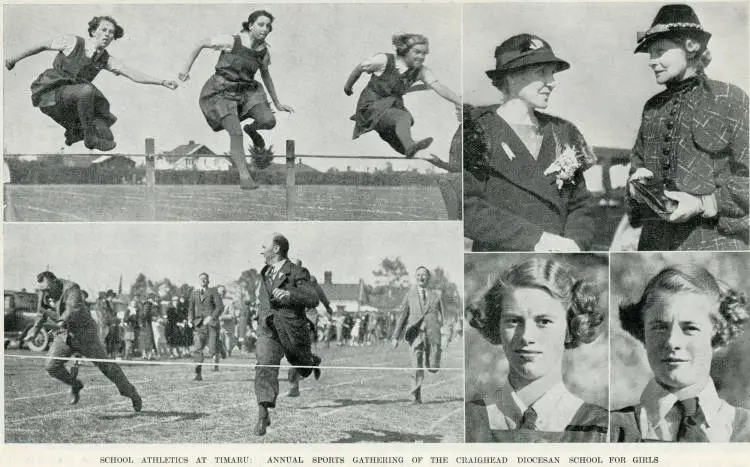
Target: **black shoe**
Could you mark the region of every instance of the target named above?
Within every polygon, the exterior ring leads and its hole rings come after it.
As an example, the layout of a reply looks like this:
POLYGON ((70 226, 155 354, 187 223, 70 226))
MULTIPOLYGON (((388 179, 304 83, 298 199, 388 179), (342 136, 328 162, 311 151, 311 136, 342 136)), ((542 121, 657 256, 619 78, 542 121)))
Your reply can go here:
POLYGON ((411 392, 413 395, 412 405, 418 405, 422 404, 421 391, 421 386, 412 390, 411 392))
POLYGON ((201 367, 199 366, 197 366, 195 370, 194 382, 195 381, 202 381, 202 374, 201 367))
POLYGON ((251 139, 255 148, 261 149, 265 148, 265 142, 262 136, 255 130, 250 127, 250 125, 246 125, 242 127, 245 132, 251 139))
POLYGON ((300 395, 299 387, 297 386, 292 386, 289 390, 287 394, 287 397, 299 397, 300 395))
POLYGON ((266 427, 271 425, 268 409, 262 406, 259 406, 259 411, 258 420, 255 427, 254 432, 255 436, 264 436, 266 433, 266 427))
POLYGON ((136 413, 141 412, 142 406, 142 399, 139 394, 135 394, 131 399, 133 408, 136 413))
POLYGON ((78 403, 80 399, 80 392, 84 387, 83 383, 76 379, 75 379, 71 387, 71 395, 69 403, 72 405, 74 405, 78 403))
POLYGON ((319 366, 322 361, 322 359, 321 358, 317 356, 313 356, 314 364, 313 372, 314 378, 315 380, 319 380, 319 379, 321 375, 321 370, 319 366))
POLYGON ((416 154, 418 152, 427 148, 431 145, 433 141, 433 137, 429 137, 418 141, 408 148, 405 154, 407 159, 413 158, 416 154))

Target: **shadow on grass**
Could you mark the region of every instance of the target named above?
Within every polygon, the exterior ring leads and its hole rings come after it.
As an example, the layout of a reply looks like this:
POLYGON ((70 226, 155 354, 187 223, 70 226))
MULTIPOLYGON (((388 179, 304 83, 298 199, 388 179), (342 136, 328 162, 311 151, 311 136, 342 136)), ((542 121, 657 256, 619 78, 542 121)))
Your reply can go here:
POLYGON ((173 418, 177 417, 177 420, 170 420, 173 421, 190 421, 199 419, 208 416, 208 413, 198 412, 165 411, 154 411, 144 410, 138 413, 100 415, 97 418, 101 420, 118 420, 129 419, 139 417, 168 418, 173 418))
POLYGON ((379 430, 366 431, 356 430, 345 432, 347 436, 330 442, 333 443, 354 443, 363 442, 384 443, 395 442, 412 443, 416 442, 429 443, 438 443, 443 439, 438 435, 423 435, 411 433, 407 433, 377 429, 379 430))
MULTIPOLYGON (((340 408, 354 406, 374 406, 398 404, 407 404, 411 405, 411 399, 399 398, 400 399, 380 400, 375 400, 365 399, 361 400, 347 399, 336 399, 325 405, 319 405, 299 407, 300 410, 305 410, 327 408, 340 408)), ((420 406, 449 403, 458 401, 463 402, 463 398, 459 397, 454 398, 424 401, 420 406)))

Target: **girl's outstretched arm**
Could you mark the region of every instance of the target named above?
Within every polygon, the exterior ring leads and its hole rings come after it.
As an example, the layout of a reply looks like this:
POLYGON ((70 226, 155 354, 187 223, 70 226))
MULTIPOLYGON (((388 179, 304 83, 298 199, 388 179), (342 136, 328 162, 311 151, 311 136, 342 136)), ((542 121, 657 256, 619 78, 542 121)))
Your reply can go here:
POLYGON ((364 73, 376 73, 385 69, 387 62, 387 58, 385 54, 378 54, 365 60, 355 67, 350 74, 345 84, 344 91, 346 95, 350 96, 353 92, 353 87, 363 72, 364 73))
POLYGON ((16 63, 28 57, 35 55, 44 51, 57 51, 72 50, 76 42, 76 37, 72 35, 64 35, 41 43, 30 48, 24 50, 20 53, 14 56, 9 56, 5 61, 5 66, 8 70, 12 70, 15 66, 16 63))
POLYGON ((155 78, 147 74, 121 64, 110 56, 107 66, 107 69, 116 75, 121 75, 126 77, 132 81, 140 84, 155 85, 163 86, 172 90, 176 89, 178 85, 176 81, 170 80, 163 80, 155 78))
POLYGON ((194 62, 204 48, 208 48, 216 50, 231 50, 234 43, 234 38, 230 35, 222 35, 211 38, 207 38, 200 41, 193 49, 184 67, 178 75, 179 80, 186 81, 190 78, 189 73, 194 62))
POLYGON ((462 117, 462 98, 444 85, 434 76, 430 70, 425 67, 422 67, 420 78, 424 84, 446 100, 454 104, 458 120, 461 121, 462 117))
POLYGON ((282 104, 279 100, 273 81, 268 67, 264 67, 260 69, 261 76, 265 86, 268 91, 275 106, 279 111, 294 113, 293 107, 282 104))

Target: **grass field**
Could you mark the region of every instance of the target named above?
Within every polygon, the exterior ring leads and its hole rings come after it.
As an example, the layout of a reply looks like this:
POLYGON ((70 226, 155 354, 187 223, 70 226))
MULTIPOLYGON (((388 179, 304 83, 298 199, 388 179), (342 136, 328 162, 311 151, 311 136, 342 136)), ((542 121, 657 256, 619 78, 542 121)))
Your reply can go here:
MULTIPOLYGON (((423 389, 424 405, 414 406, 409 403, 410 371, 366 369, 324 369, 320 380, 306 379, 301 382, 301 398, 287 398, 286 370, 281 371, 281 394, 266 437, 257 437, 252 434, 257 415, 253 389, 254 369, 228 366, 215 373, 204 367, 204 382, 192 382, 192 367, 186 359, 171 361, 183 364, 153 366, 126 364, 122 368, 143 397, 143 411, 135 415, 128 399, 119 396, 114 386, 92 364, 81 365, 79 377, 85 385, 78 406, 67 405, 68 387, 46 375, 43 359, 17 359, 11 355, 42 355, 26 351, 9 350, 5 357, 5 442, 10 443, 341 443, 366 442, 463 442, 463 371, 446 371, 427 375, 423 389)), ((317 352, 323 357, 323 365, 357 367, 409 367, 409 354, 404 345, 393 351, 388 346, 320 348, 317 352)), ((462 342, 453 342, 444 354, 443 367, 462 368, 462 342)), ((221 363, 250 364, 256 362, 253 354, 229 357, 221 363)))
MULTIPOLYGON (((15 211, 15 221, 50 222, 137 221, 271 221, 286 220, 285 187, 265 185, 256 190, 242 191, 237 186, 213 185, 162 185, 156 187, 156 208, 154 209, 144 186, 132 185, 7 185, 5 189, 15 211)), ((296 220, 329 221, 358 220, 446 220, 447 214, 438 186, 400 186, 386 187, 360 186, 306 185, 297 187, 296 220)))

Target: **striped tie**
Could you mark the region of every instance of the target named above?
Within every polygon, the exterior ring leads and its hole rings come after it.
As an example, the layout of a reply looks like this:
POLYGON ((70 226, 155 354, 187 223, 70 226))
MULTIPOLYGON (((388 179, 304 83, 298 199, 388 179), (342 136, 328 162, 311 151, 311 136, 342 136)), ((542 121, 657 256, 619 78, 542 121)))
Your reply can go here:
POLYGON ((700 410, 697 398, 692 398, 680 401, 674 405, 680 410, 682 417, 679 426, 677 436, 677 441, 682 442, 708 442, 706 435, 700 425, 698 417, 700 410))
POLYGON ((519 429, 532 430, 536 430, 536 424, 538 415, 535 410, 531 406, 524 411, 519 428, 519 429))

